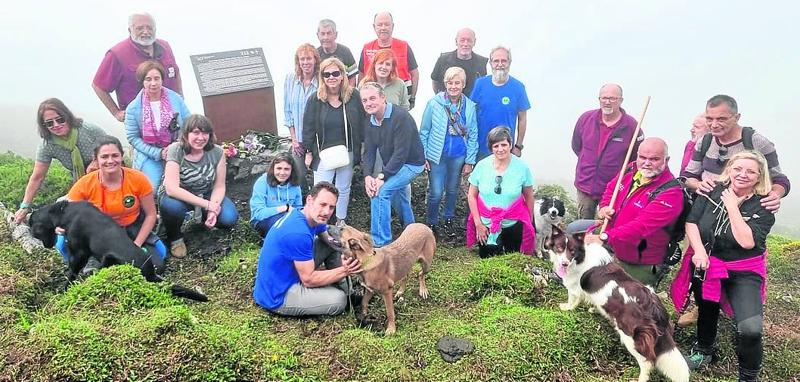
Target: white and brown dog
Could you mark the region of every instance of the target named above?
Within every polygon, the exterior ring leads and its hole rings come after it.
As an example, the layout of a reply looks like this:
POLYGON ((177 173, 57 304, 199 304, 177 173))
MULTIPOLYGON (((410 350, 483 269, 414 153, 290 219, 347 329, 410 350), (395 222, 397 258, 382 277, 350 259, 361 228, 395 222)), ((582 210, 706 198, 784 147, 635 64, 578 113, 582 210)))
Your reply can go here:
POLYGON ((563 201, 553 197, 545 197, 535 202, 534 215, 534 225, 536 232, 536 252, 539 257, 546 259, 547 249, 544 245, 548 239, 552 234, 553 226, 557 226, 561 224, 566 211, 563 201))
POLYGON ((654 366, 672 381, 689 381, 689 368, 673 338, 673 332, 666 309, 652 289, 631 277, 616 263, 608 250, 600 244, 583 245, 583 233, 568 235, 556 226, 548 245, 555 272, 563 275, 563 282, 568 291, 568 301, 559 305, 562 310, 572 310, 582 302, 586 302, 608 319, 617 331, 623 344, 636 360, 640 369, 639 382, 647 382, 654 366))

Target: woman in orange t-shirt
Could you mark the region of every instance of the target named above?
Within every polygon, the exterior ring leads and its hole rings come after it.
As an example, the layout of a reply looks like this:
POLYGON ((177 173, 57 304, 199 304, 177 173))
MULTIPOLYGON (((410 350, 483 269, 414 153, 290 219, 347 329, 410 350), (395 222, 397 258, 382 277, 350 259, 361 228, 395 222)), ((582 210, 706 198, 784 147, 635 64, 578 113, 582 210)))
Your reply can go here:
POLYGON ((166 249, 153 232, 157 219, 153 188, 145 174, 137 170, 123 167, 123 148, 118 138, 111 136, 105 136, 98 139, 94 152, 94 158, 100 168, 80 178, 72 187, 67 196, 68 200, 73 201, 85 200, 91 203, 101 211, 114 219, 127 233, 137 246, 141 247, 147 252, 154 251, 160 256, 154 256, 153 260, 157 270, 163 269, 166 249))

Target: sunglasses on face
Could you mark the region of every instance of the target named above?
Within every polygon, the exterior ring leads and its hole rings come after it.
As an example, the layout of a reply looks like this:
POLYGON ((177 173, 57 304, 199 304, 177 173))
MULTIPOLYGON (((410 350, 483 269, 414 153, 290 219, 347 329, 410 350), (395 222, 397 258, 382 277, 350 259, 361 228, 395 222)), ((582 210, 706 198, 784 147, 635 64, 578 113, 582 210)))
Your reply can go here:
POLYGON ((322 73, 322 77, 328 79, 326 78, 332 77, 337 78, 341 75, 341 71, 337 71, 328 72, 324 72, 322 73))
POLYGON ((54 119, 46 120, 43 122, 43 126, 49 129, 49 128, 53 128, 56 124, 60 125, 65 123, 66 122, 66 118, 64 116, 60 116, 54 119))
POLYGON ((498 175, 497 177, 496 175, 495 181, 496 185, 494 189, 495 194, 501 194, 502 190, 501 185, 503 178, 503 177, 498 175))

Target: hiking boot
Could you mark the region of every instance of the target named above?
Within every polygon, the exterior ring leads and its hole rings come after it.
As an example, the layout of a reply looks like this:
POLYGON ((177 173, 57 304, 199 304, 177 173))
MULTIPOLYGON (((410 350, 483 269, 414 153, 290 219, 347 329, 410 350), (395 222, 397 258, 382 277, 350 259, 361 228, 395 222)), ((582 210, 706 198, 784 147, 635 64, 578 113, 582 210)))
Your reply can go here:
POLYGON ((88 277, 95 273, 100 268, 102 264, 94 257, 90 257, 86 264, 80 272, 80 276, 84 278, 88 277))
POLYGON ((700 368, 704 368, 708 365, 712 363, 716 362, 717 358, 713 350, 709 353, 699 350, 694 345, 689 356, 685 356, 685 359, 690 370, 692 371, 696 370, 700 368))
POLYGON ((758 382, 758 376, 761 369, 749 369, 743 368, 739 365, 739 375, 738 382, 758 382))
POLYGON ((699 310, 698 306, 694 305, 686 311, 678 318, 677 325, 682 328, 688 327, 692 325, 696 324, 699 314, 699 310))
POLYGON ((440 237, 439 228, 434 224, 428 224, 429 227, 433 233, 434 237, 438 240, 440 237))
POLYGON ((187 253, 187 249, 183 239, 179 239, 172 242, 170 249, 171 255, 176 258, 184 258, 187 253))

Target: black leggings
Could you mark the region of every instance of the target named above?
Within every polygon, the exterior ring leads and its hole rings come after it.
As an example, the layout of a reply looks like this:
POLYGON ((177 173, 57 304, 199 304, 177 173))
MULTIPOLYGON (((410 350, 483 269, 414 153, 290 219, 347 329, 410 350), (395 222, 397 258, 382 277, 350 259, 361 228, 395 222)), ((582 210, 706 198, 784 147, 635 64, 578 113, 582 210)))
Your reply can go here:
POLYGON ((479 245, 478 249, 478 253, 481 258, 491 257, 509 252, 519 252, 522 243, 523 225, 518 222, 513 225, 502 229, 498 237, 496 245, 479 245))
MULTIPOLYGON (((761 298, 761 286, 763 282, 762 277, 753 272, 743 272, 729 271, 729 278, 722 281, 722 291, 728 299, 733 310, 737 331, 736 351, 740 367, 752 370, 759 370, 762 364, 763 350, 762 336, 763 326, 763 306, 761 298)), ((716 337, 718 320, 720 313, 720 304, 702 299, 701 284, 695 279, 694 297, 699 309, 699 315, 697 325, 697 334, 698 350, 706 354, 711 354, 716 337)))

